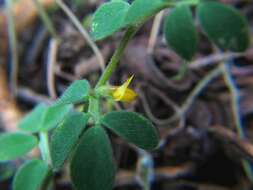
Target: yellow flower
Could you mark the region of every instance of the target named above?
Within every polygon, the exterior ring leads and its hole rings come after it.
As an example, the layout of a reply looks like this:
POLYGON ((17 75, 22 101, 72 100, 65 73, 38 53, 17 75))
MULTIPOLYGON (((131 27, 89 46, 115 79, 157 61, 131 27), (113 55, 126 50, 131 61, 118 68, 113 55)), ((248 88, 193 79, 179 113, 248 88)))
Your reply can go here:
POLYGON ((112 96, 115 101, 132 102, 130 101, 136 100, 134 99, 138 96, 137 95, 132 89, 128 88, 128 87, 131 82, 133 78, 133 77, 132 75, 129 79, 120 86, 114 87, 111 88, 112 92, 112 96))

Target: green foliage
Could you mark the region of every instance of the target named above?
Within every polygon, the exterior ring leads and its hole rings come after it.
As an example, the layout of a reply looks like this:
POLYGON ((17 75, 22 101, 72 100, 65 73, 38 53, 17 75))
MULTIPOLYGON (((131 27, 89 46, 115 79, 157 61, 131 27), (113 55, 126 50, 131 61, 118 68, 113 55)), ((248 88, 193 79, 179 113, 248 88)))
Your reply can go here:
POLYGON ((77 190, 87 190, 85 189, 94 190, 111 190, 114 182, 115 171, 115 167, 112 156, 112 151, 109 139, 106 133, 103 128, 99 126, 95 126, 87 130, 81 139, 71 162, 71 175, 72 181, 77 190))
POLYGON ((150 17, 154 15, 158 12, 163 9, 167 7, 168 2, 164 0, 135 0, 131 5, 128 11, 126 16, 125 23, 126 25, 133 24, 138 24, 143 22, 150 17))
POLYGON ((57 124, 59 124, 69 112, 71 110, 72 106, 70 105, 55 105, 57 106, 52 106, 48 108, 46 112, 45 112, 43 116, 41 125, 40 130, 41 131, 47 131, 57 126, 57 124))
POLYGON ((250 41, 249 28, 246 21, 244 17, 242 17, 238 11, 233 7, 216 2, 210 2, 201 2, 197 9, 197 14, 202 28, 210 39, 218 46, 223 49, 228 50, 242 52, 240 51, 244 51, 248 48, 250 41))
POLYGON ((151 0, 153 1, 145 0, 135 0, 130 6, 127 2, 120 0, 115 0, 110 2, 102 4, 97 10, 94 15, 92 23, 92 34, 93 38, 97 40, 102 39, 112 34, 122 28, 131 25, 135 25, 140 24, 150 17, 154 15, 161 10, 167 6, 168 6, 168 2, 164 0, 151 0))
POLYGON ((25 131, 33 133, 37 132, 46 131, 47 131, 57 126, 57 124, 61 122, 65 116, 69 112, 72 107, 71 105, 54 105, 50 107, 43 104, 39 104, 41 105, 36 106, 34 110, 28 114, 21 120, 19 124, 19 128, 25 131))
POLYGON ((142 116, 136 113, 124 111, 115 111, 107 114, 101 119, 101 123, 128 142, 132 143, 141 148, 149 150, 156 148, 158 144, 159 140, 158 135, 156 130, 153 126, 151 122, 142 116))
POLYGON ((57 105, 72 104, 79 103, 84 101, 87 100, 89 94, 90 88, 89 82, 86 80, 76 80, 70 85, 58 100, 55 104, 57 105))
POLYGON ((198 3, 202 0, 174 0, 173 2, 177 5, 198 5, 198 3))
POLYGON ((0 152, 0 162, 6 161, 13 160, 25 155, 26 154, 32 150, 37 144, 37 138, 33 136, 20 133, 6 133, 0 135, 0 146, 1 144, 0 152))
POLYGON ((15 176, 13 183, 13 190, 38 190, 41 186, 49 171, 49 169, 46 163, 40 160, 31 160, 27 162, 20 167, 15 176))
POLYGON ((33 111, 32 111, 23 118, 20 122, 18 126, 21 130, 27 131, 32 133, 37 132, 40 130, 40 126, 43 114, 45 113, 48 108, 49 107, 44 104, 39 104, 39 105, 35 107, 33 111))
POLYGON ((191 11, 188 5, 177 5, 179 6, 175 7, 165 19, 164 31, 166 39, 171 48, 175 50, 181 57, 187 60, 191 60, 197 50, 198 41, 197 32, 195 28, 193 19, 191 11))
POLYGON ((88 114, 76 112, 76 113, 69 114, 60 125, 53 132, 51 139, 51 151, 52 163, 55 170, 60 169, 60 168, 64 163, 64 162, 68 157, 74 146, 78 141, 79 137, 84 129, 85 129, 89 116, 88 114))
POLYGON ((115 1, 111 2, 105 3, 103 5, 99 7, 97 11, 95 12, 92 23, 92 35, 94 39, 98 40, 106 37, 117 31, 123 26, 126 13, 128 11, 129 5, 127 2, 121 1, 115 1))

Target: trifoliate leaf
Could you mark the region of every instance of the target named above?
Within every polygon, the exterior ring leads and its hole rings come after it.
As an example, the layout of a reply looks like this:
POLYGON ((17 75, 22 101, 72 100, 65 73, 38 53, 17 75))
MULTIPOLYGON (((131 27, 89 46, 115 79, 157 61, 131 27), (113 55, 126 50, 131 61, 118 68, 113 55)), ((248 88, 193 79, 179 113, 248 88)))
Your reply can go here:
POLYGON ((39 131, 41 126, 43 116, 49 107, 44 104, 40 104, 37 106, 21 120, 18 126, 20 129, 26 131, 34 133, 39 131))
POLYGON ((197 15, 199 19, 201 27, 210 39, 219 47, 225 50, 229 50, 239 52, 245 51, 249 47, 250 39, 250 34, 248 25, 244 17, 240 14, 238 10, 228 5, 226 5, 216 2, 206 1, 208 2, 203 2, 198 5, 197 11, 197 15))
POLYGON ((166 18, 165 21, 164 29, 165 37, 168 43, 173 50, 183 58, 186 60, 191 60, 197 50, 197 46, 198 42, 197 32, 195 28, 193 19, 191 11, 188 5, 180 5, 176 7, 175 7, 166 18))
POLYGON ((62 95, 57 101, 55 104, 56 105, 72 104, 79 103, 86 100, 89 94, 90 88, 89 82, 86 80, 76 80, 68 87, 62 95))
POLYGON ((149 150, 156 148, 158 144, 159 140, 158 134, 156 129, 154 127, 151 122, 139 114, 133 112, 121 111, 114 111, 107 114, 101 119, 101 123, 128 142, 132 143, 141 148, 149 150))
POLYGON ((13 185, 13 190, 36 190, 40 189, 41 186, 49 171, 49 169, 46 163, 41 160, 31 160, 22 165, 17 172, 14 178, 13 185))
POLYGON ((52 164, 54 168, 54 169, 58 169, 63 165, 65 160, 66 160, 76 144, 77 144, 79 137, 85 128, 88 120, 89 116, 88 114, 76 112, 76 113, 69 114, 64 120, 53 132, 51 139, 51 150, 52 164))
POLYGON ((0 162, 5 161, 13 160, 25 155, 26 154, 30 152, 37 144, 38 143, 37 138, 31 135, 28 135, 20 133, 5 133, 0 135, 0 162))
POLYGON ((112 151, 110 141, 104 129, 100 126, 96 126, 91 128, 86 131, 82 137, 71 162, 71 167, 70 165, 72 182, 77 190, 112 190, 113 184, 114 183, 115 169, 114 162, 112 156, 112 151))
POLYGON ((59 124, 69 112, 71 110, 72 106, 70 105, 54 105, 50 107, 49 107, 46 112, 43 116, 41 125, 40 130, 41 131, 47 131, 57 126, 57 124, 59 124))
POLYGON ((110 2, 102 4, 97 10, 94 15, 92 23, 92 35, 95 40, 98 40, 106 37, 112 34, 122 28, 124 21, 126 13, 129 7, 129 3, 122 1, 112 1, 114 2, 110 2))
POLYGON ((163 0, 134 0, 126 14, 125 21, 124 20, 125 25, 132 25, 141 23, 150 17, 154 15, 167 6, 167 2, 163 0))

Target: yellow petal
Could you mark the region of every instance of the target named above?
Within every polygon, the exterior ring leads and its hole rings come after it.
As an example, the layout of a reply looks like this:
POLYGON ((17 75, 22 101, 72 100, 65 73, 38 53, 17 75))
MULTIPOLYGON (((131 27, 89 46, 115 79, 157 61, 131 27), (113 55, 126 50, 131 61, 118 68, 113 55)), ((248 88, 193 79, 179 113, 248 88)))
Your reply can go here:
POLYGON ((131 82, 133 78, 133 76, 131 76, 128 80, 121 85, 122 86, 112 88, 112 95, 114 100, 117 101, 121 101, 128 102, 132 101, 136 98, 137 94, 132 90, 129 88, 128 87, 131 82))
POLYGON ((130 84, 134 76, 132 75, 131 77, 127 79, 127 81, 122 84, 122 85, 118 87, 118 89, 123 95, 130 84))
POLYGON ((133 74, 130 78, 129 77, 125 83, 124 82, 122 86, 124 86, 128 87, 133 79, 134 75, 133 74))
POLYGON ((126 102, 130 102, 134 100, 136 100, 134 99, 138 96, 137 95, 132 89, 127 88, 124 95, 121 100, 121 101, 126 102))

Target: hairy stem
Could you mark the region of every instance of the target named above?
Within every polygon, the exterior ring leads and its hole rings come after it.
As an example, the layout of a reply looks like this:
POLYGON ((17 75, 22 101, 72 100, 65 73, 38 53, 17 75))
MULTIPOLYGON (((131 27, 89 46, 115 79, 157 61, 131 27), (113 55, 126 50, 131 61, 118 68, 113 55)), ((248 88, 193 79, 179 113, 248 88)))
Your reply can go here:
POLYGON ((106 84, 106 83, 109 79, 117 67, 125 49, 128 43, 132 38, 137 31, 138 29, 138 27, 130 26, 127 30, 121 42, 120 42, 119 46, 115 52, 105 70, 99 80, 96 86, 96 88, 97 88, 106 84))
MULTIPOLYGON (((126 32, 122 40, 119 45, 119 46, 112 57, 109 63, 106 67, 95 88, 98 88, 106 84, 110 77, 117 67, 125 49, 128 43, 132 38, 138 29, 137 27, 129 27, 126 32)), ((93 117, 95 123, 99 122, 100 115, 99 102, 96 98, 92 97, 90 97, 89 104, 89 112, 93 117)))
POLYGON ((97 124, 99 123, 100 119, 100 108, 99 104, 100 106, 99 102, 100 103, 98 99, 94 97, 90 97, 89 100, 89 104, 88 113, 90 113, 94 120, 94 123, 97 124))

